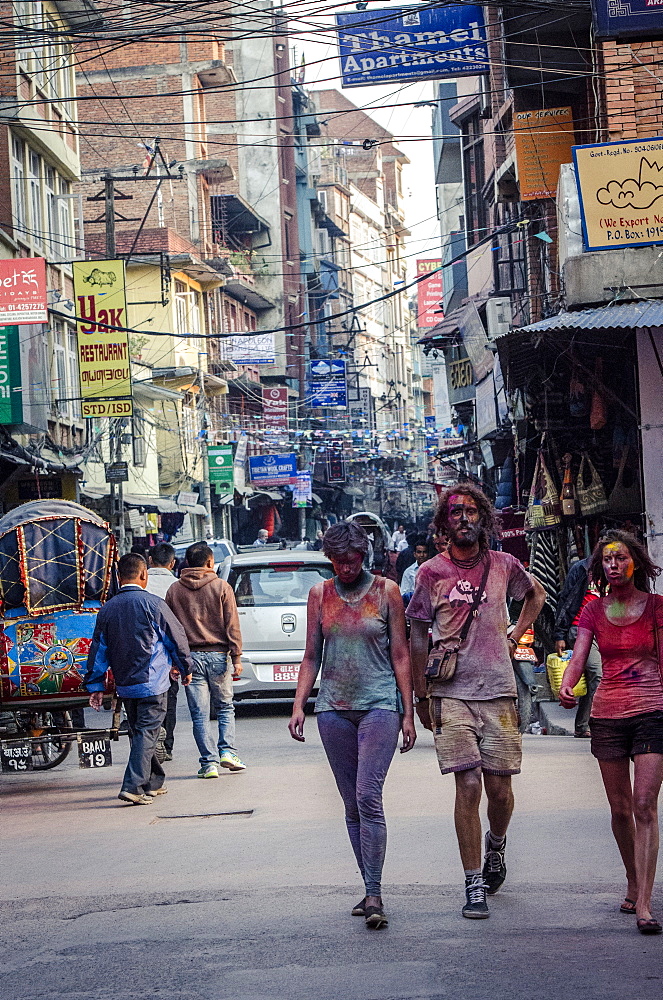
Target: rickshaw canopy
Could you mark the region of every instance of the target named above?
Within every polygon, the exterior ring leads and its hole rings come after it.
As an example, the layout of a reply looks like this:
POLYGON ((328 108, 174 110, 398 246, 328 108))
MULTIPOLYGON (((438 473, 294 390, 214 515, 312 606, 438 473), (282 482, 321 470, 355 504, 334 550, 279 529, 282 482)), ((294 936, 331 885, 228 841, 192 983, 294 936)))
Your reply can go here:
POLYGON ((0 597, 3 609, 25 607, 29 616, 69 609, 81 609, 85 601, 106 601, 114 575, 114 569, 117 557, 115 539, 105 521, 96 514, 79 504, 62 500, 44 500, 27 503, 11 511, 0 519, 0 597))

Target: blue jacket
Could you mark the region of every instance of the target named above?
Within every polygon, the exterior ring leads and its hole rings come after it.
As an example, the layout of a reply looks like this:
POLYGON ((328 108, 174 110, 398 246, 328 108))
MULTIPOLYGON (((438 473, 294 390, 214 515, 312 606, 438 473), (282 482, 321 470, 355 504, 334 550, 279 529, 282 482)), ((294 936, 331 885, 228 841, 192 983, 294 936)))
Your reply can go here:
POLYGON ((169 672, 174 667, 178 668, 183 678, 192 672, 193 666, 185 633, 179 621, 161 598, 144 590, 139 585, 130 585, 122 588, 99 612, 88 657, 84 684, 89 692, 103 691, 105 674, 110 669, 113 674, 118 696, 129 698, 141 698, 162 694, 168 690, 170 682, 169 672))

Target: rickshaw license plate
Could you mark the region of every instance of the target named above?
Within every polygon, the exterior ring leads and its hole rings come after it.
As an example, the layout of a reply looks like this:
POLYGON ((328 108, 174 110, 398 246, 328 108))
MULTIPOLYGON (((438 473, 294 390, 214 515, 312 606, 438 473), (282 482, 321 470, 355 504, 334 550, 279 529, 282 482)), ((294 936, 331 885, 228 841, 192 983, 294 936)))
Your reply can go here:
POLYGON ((299 673, 299 664, 274 664, 273 669, 273 676, 274 682, 297 682, 299 673))
POLYGON ((17 742, 5 743, 0 747, 0 755, 1 769, 2 773, 21 773, 33 770, 32 751, 32 745, 28 742, 17 742))
POLYGON ((100 768, 112 766, 112 760, 111 743, 110 739, 87 739, 79 736, 78 743, 79 768, 100 768))

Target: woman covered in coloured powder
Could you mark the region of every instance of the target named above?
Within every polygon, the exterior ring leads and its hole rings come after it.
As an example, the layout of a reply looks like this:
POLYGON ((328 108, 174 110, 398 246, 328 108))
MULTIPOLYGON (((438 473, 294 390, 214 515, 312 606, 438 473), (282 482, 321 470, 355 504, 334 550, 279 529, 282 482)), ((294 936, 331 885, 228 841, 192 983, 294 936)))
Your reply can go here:
POLYGON ((577 640, 560 688, 560 701, 566 709, 576 706, 573 689, 581 677, 592 642, 595 638, 602 658, 603 677, 593 699, 590 723, 592 753, 598 760, 612 815, 612 828, 626 870, 627 895, 619 910, 637 916, 637 929, 644 934, 661 934, 663 927, 651 914, 651 896, 656 869, 659 840, 657 805, 663 777, 663 663, 660 656, 663 624, 663 597, 649 593, 651 584, 662 571, 651 561, 643 545, 632 535, 624 531, 608 530, 592 554, 590 572, 602 597, 586 606, 579 619, 577 640), (633 760, 633 780, 629 766, 633 760))
POLYGON ((315 708, 321 739, 345 807, 346 827, 365 885, 365 897, 353 909, 351 914, 365 917, 367 927, 377 929, 387 926, 381 895, 381 878, 386 849, 386 828, 382 800, 383 785, 397 745, 399 732, 403 733, 402 753, 411 749, 416 741, 410 661, 406 638, 404 609, 398 586, 393 581, 373 575, 362 566, 368 547, 368 536, 362 527, 352 522, 340 522, 329 528, 323 539, 323 553, 331 560, 336 576, 311 588, 308 600, 307 646, 301 667, 289 730, 294 739, 304 743, 305 706, 321 668, 321 679, 315 708))

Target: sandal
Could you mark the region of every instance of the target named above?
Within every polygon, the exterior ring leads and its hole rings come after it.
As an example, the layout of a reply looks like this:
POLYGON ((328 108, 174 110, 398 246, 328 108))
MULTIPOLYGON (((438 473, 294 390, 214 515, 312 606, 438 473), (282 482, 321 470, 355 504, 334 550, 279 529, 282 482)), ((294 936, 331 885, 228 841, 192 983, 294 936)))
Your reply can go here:
POLYGON ((621 913, 632 915, 635 915, 636 911, 636 905, 635 901, 627 897, 621 905, 619 909, 621 913))
POLYGON ((388 920, 384 913, 382 906, 367 906, 365 909, 366 925, 368 928, 376 930, 388 926, 388 920))
POLYGON ((366 896, 361 901, 354 906, 351 912, 352 916, 366 916, 366 896))
POLYGON ((639 918, 637 921, 637 928, 640 933, 646 935, 655 935, 663 933, 663 926, 655 919, 649 919, 639 918))

